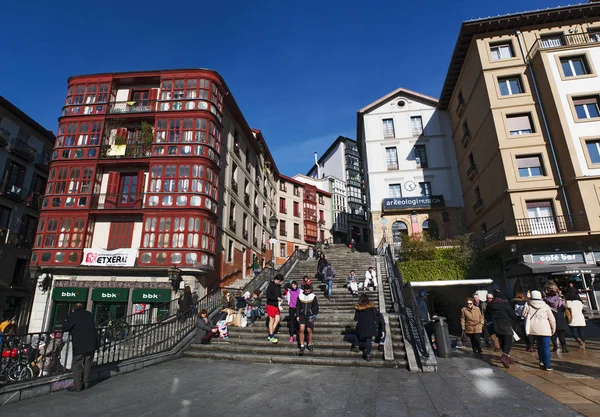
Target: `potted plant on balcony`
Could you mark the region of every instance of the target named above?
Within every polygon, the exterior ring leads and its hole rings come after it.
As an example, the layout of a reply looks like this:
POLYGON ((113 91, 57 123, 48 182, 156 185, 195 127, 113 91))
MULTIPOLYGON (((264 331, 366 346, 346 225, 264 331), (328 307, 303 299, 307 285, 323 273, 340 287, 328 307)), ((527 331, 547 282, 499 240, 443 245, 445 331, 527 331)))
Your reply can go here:
POLYGON ((141 126, 138 137, 141 139, 142 152, 144 156, 150 156, 152 148, 152 145, 154 141, 154 137, 153 126, 148 123, 144 121, 141 126))
POLYGON ((125 155, 126 151, 126 137, 120 135, 115 137, 114 141, 110 148, 110 156, 121 156, 125 155))

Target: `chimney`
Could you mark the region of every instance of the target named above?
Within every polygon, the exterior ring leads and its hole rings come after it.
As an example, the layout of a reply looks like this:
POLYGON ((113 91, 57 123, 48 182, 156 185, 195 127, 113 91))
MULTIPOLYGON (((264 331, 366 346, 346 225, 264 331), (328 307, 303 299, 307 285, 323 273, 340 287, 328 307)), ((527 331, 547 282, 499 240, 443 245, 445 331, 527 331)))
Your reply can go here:
POLYGON ((320 167, 318 161, 318 157, 317 152, 314 152, 314 157, 315 163, 317 170, 317 174, 316 178, 319 179, 321 178, 320 167))

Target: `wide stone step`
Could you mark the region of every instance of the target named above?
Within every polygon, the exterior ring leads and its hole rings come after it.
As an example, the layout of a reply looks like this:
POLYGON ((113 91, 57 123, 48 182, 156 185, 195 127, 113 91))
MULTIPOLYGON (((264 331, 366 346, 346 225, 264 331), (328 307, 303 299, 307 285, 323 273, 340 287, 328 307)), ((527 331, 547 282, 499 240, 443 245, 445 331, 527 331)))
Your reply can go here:
POLYGON ((276 363, 287 364, 310 365, 333 366, 364 367, 380 368, 381 367, 406 368, 406 361, 402 359, 392 361, 374 360, 367 362, 361 358, 333 358, 309 356, 305 353, 305 356, 299 356, 252 354, 238 354, 229 352, 191 350, 184 352, 185 356, 190 357, 210 359, 221 359, 260 363, 276 363))
MULTIPOLYGON (((240 338, 225 340, 218 338, 211 340, 210 345, 221 344, 231 344, 257 346, 274 346, 271 342, 265 338, 261 339, 257 338, 240 338)), ((321 339, 317 340, 315 337, 314 341, 316 346, 320 348, 339 349, 344 349, 348 350, 350 346, 350 342, 345 341, 341 341, 321 339)), ((277 346, 290 346, 291 348, 298 349, 298 343, 297 341, 290 343, 285 335, 282 335, 277 346)), ((401 338, 397 338, 393 343, 394 352, 397 352, 403 355, 404 343, 401 338)), ((192 344, 192 347, 200 345, 192 344)))
MULTIPOLYGON (((355 335, 355 326, 340 327, 336 328, 324 327, 320 327, 316 325, 313 331, 314 337, 327 336, 331 336, 328 340, 352 341, 349 336, 355 335)), ((267 331, 266 327, 262 327, 259 329, 254 328, 254 331, 244 331, 248 328, 228 328, 228 335, 230 339, 235 338, 266 338, 267 331)), ((289 333, 287 326, 281 326, 278 333, 278 338, 289 337, 289 333)), ((391 331, 393 336, 401 336, 400 329, 395 329, 391 331)))

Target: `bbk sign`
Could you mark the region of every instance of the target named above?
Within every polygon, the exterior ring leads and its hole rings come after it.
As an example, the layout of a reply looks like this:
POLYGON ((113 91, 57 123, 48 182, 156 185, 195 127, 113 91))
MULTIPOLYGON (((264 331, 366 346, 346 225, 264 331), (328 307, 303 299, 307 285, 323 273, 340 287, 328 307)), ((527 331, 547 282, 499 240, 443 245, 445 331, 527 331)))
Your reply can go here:
POLYGON ((159 295, 157 294, 143 294, 142 297, 143 299, 148 300, 157 300, 159 299, 159 295))
POLYGON ((82 301, 87 301, 88 292, 88 288, 53 288, 52 299, 58 301, 65 301, 69 302, 82 301))
POLYGON ((547 254, 536 254, 532 255, 532 262, 538 264, 553 264, 576 263, 585 263, 585 259, 583 253, 551 253, 547 254))
POLYGON ((92 291, 92 301, 113 302, 127 302, 128 300, 129 290, 120 288, 97 288, 92 291))
POLYGON ((77 297, 77 293, 76 292, 68 291, 62 291, 61 293, 61 297, 68 298, 73 298, 77 297))

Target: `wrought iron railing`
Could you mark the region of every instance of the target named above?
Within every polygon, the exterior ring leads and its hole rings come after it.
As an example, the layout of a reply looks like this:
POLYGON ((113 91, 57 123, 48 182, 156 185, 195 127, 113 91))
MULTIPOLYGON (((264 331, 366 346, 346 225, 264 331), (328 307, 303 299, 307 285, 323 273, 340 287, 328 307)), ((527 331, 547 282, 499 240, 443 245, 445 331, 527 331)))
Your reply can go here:
POLYGON ((596 44, 600 43, 600 33, 596 32, 589 33, 585 33, 564 34, 556 36, 541 38, 536 41, 528 53, 528 59, 532 59, 540 50, 557 49, 574 46, 579 46, 591 44, 596 44))
POLYGON ((8 150, 18 155, 25 160, 29 162, 33 162, 35 160, 37 153, 36 149, 30 146, 25 142, 17 138, 15 138, 10 141, 8 146, 8 150))
POLYGON ((380 258, 384 260, 393 301, 394 309, 400 316, 403 321, 405 332, 405 340, 410 343, 415 351, 420 355, 425 358, 429 357, 429 351, 427 345, 430 343, 428 338, 420 315, 415 296, 411 289, 407 289, 404 284, 401 271, 394 259, 389 245, 382 241, 377 249, 377 253, 380 258))
POLYGON ((152 144, 132 144, 124 144, 125 148, 124 151, 120 151, 119 145, 104 144, 101 148, 100 155, 100 159, 105 159, 142 158, 146 158, 151 156, 152 148, 152 144))
POLYGON ((1 194, 15 199, 21 201, 25 200, 29 194, 27 189, 10 181, 6 180, 0 184, 0 192, 1 194))
POLYGON ((257 289, 263 289, 266 285, 276 274, 280 274, 285 277, 292 268, 297 260, 308 260, 308 251, 301 250, 297 249, 289 256, 284 264, 280 268, 276 270, 273 265, 264 268, 249 282, 245 286, 242 290, 243 293, 247 291, 251 293, 257 289))
POLYGON ((143 204, 144 193, 109 193, 105 194, 97 194, 92 196, 91 209, 116 209, 129 210, 142 208, 143 204))

